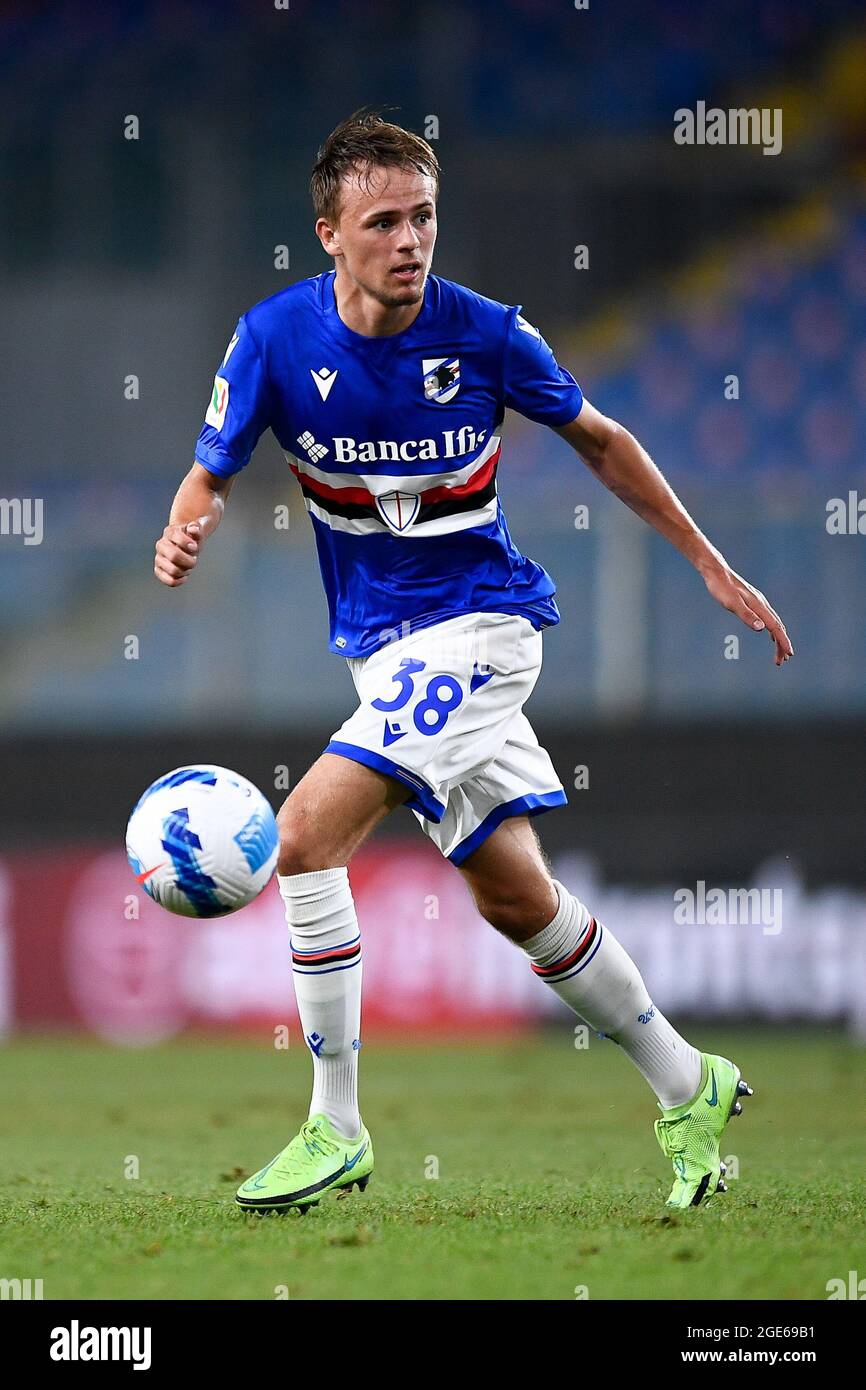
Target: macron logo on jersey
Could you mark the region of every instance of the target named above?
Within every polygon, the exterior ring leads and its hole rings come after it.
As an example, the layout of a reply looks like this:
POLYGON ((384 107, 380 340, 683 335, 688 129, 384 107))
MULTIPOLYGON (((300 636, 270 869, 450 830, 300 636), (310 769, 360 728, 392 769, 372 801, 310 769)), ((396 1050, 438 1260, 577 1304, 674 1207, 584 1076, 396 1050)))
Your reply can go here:
POLYGON ((324 366, 317 370, 310 368, 311 375, 315 383, 320 396, 323 402, 327 401, 330 392, 338 374, 338 369, 328 369, 324 366))

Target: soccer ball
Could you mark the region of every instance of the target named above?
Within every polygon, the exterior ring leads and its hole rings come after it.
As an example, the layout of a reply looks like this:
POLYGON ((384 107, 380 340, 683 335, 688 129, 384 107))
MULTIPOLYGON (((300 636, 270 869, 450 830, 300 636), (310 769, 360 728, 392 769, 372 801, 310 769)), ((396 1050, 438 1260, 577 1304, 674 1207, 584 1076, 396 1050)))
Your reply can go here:
POLYGON ((274 873, 278 852, 278 831, 272 807, 256 786, 239 774, 214 764, 181 767, 153 781, 134 807, 127 826, 126 851, 136 879, 153 900, 173 913, 189 917, 208 918, 228 914, 250 903, 266 886, 274 873))

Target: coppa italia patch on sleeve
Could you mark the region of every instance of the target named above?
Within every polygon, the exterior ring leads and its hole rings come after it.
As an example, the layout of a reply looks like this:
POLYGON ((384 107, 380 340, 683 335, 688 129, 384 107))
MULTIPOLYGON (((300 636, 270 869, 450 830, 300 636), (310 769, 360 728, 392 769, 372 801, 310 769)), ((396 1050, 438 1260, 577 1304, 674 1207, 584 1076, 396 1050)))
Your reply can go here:
POLYGON ((214 380, 213 394, 205 417, 206 423, 218 431, 221 430, 224 421, 229 399, 229 381, 217 375, 214 380))

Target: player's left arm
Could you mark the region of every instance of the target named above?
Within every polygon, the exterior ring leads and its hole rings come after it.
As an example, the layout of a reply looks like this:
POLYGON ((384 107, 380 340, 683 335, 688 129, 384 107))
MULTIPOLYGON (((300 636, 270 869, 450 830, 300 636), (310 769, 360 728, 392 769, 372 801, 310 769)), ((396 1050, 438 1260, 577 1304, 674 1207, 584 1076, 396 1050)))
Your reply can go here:
POLYGON ((794 652, 784 624, 764 595, 736 573, 700 530, 644 448, 623 426, 602 414, 585 399, 578 414, 569 424, 553 428, 569 443, 605 486, 670 542, 683 554, 701 575, 711 596, 753 630, 767 630, 775 644, 775 664, 780 667, 794 652))

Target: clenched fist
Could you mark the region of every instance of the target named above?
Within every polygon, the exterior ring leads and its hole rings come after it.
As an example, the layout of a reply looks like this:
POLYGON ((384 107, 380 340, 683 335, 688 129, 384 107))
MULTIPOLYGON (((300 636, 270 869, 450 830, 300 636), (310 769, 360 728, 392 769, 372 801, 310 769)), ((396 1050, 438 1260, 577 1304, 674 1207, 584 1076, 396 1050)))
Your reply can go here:
POLYGON ((198 520, 182 524, 169 524, 156 543, 154 573, 160 581, 170 587, 176 587, 186 582, 197 562, 201 544, 202 526, 198 520))

